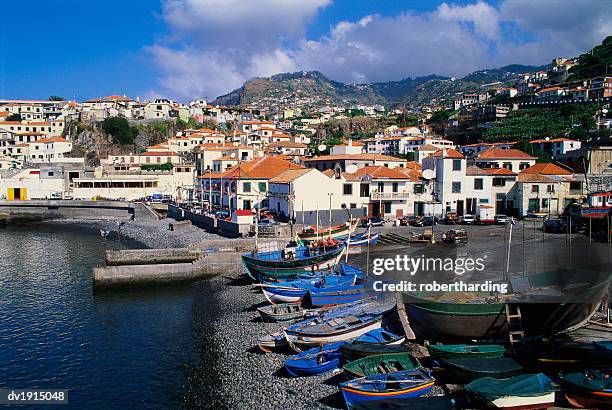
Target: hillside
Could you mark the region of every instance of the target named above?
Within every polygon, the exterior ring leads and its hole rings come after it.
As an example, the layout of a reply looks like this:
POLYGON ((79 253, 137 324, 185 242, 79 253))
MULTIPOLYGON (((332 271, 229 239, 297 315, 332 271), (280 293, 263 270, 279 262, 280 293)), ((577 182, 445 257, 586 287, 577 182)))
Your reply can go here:
POLYGON ((452 98, 455 94, 467 91, 474 91, 484 84, 512 82, 522 73, 543 68, 532 66, 510 65, 502 68, 476 71, 458 80, 436 75, 403 79, 398 81, 358 84, 348 84, 331 80, 318 71, 284 73, 262 78, 255 78, 247 81, 239 88, 214 100, 212 104, 227 105, 254 106, 271 110, 293 105, 321 106, 339 104, 382 104, 388 107, 407 104, 411 105, 423 103, 430 103, 432 99, 436 100, 452 98))
POLYGON ((609 36, 603 40, 602 44, 595 47, 590 51, 579 56, 579 64, 570 69, 571 76, 570 76, 569 80, 579 80, 612 74, 612 36, 609 36))

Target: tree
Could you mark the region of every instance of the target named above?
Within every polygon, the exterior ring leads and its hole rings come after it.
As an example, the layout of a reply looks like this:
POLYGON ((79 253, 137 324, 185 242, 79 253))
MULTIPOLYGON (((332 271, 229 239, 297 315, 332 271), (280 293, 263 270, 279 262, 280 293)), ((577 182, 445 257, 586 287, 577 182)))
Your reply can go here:
POLYGON ((20 114, 11 114, 7 117, 6 117, 5 121, 21 121, 21 117, 20 114))
POLYGON ((53 95, 48 98, 49 101, 65 101, 65 99, 63 97, 55 95, 53 95))
POLYGON ((138 130, 134 127, 130 127, 129 123, 125 118, 117 117, 109 117, 104 120, 102 124, 102 128, 104 132, 112 136, 114 141, 122 145, 133 144, 135 136, 138 134, 138 130))
POLYGON ((456 112, 449 110, 438 110, 433 113, 431 117, 429 122, 432 123, 446 123, 450 117, 450 116, 454 114, 456 112))

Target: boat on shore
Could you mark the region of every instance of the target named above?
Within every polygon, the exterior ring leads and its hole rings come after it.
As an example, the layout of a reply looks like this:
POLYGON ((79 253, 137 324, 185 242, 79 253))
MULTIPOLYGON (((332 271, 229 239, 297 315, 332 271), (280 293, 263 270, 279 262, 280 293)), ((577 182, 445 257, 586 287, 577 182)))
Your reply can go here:
POLYGON ((455 382, 468 383, 474 380, 485 377, 502 378, 508 378, 516 376, 523 372, 523 367, 518 362, 511 358, 503 357, 493 357, 491 358, 462 358, 446 359, 442 360, 442 366, 447 372, 451 381, 455 382))
POLYGON ((293 377, 308 376, 326 373, 335 369, 339 368, 340 364, 341 356, 339 349, 344 342, 338 342, 317 347, 298 353, 285 361, 284 366, 288 374, 293 377))
POLYGON ((269 353, 275 350, 282 349, 288 347, 289 345, 287 341, 283 332, 281 331, 267 335, 257 340, 257 347, 265 353, 269 353))
POLYGON ((356 378, 368 376, 376 374, 396 372, 400 371, 417 369, 422 367, 418 359, 406 352, 401 353, 374 355, 361 358, 350 362, 344 365, 343 369, 347 377, 356 378))
POLYGON ((411 353, 411 347, 404 345, 389 345, 369 343, 352 343, 341 346, 340 350, 346 360, 354 360, 375 355, 380 355, 404 353, 411 353))
POLYGON ((289 281, 258 284, 267 300, 271 303, 297 303, 302 301, 308 294, 310 290, 324 292, 330 292, 347 289, 353 287, 358 278, 356 276, 340 275, 326 275, 325 278, 311 279, 296 279, 289 281))
POLYGON ((561 376, 561 385, 563 393, 568 402, 573 406, 580 408, 594 408, 599 409, 612 408, 612 369, 602 370, 597 370, 593 369, 580 372, 568 374, 561 376))
POLYGON ((305 243, 319 240, 323 238, 333 238, 335 239, 345 237, 352 233, 355 228, 348 220, 345 224, 324 228, 320 227, 317 232, 317 228, 313 226, 306 227, 303 231, 297 234, 299 240, 305 243))
POLYGON ((461 292, 431 293, 403 292, 402 297, 413 329, 419 338, 445 342, 469 340, 506 340, 508 329, 505 310, 507 304, 517 306, 522 313, 522 324, 526 338, 538 338, 567 331, 586 323, 595 312, 600 302, 607 291, 611 279, 607 272, 565 270, 556 272, 529 275, 529 288, 522 291, 503 295, 488 293, 461 292))
POLYGON ((361 403, 372 401, 394 399, 403 399, 421 396, 432 390, 435 380, 430 373, 422 369, 417 369, 388 373, 376 374, 340 383, 340 390, 344 398, 348 409, 351 410, 357 405, 361 403))
POLYGON ((498 345, 468 345, 464 344, 450 345, 437 344, 435 345, 430 345, 427 347, 431 357, 437 359, 477 358, 494 358, 503 356, 505 352, 504 346, 498 345))
POLYGON ((351 248, 355 248, 370 245, 375 245, 378 241, 380 237, 380 233, 370 233, 369 236, 367 231, 363 231, 365 232, 350 234, 350 240, 346 240, 347 245, 351 248))
POLYGON ((383 328, 381 328, 369 332, 361 336, 354 341, 354 343, 359 344, 359 343, 370 344, 395 345, 404 343, 406 339, 404 335, 400 335, 383 328))
POLYGON ((537 374, 527 374, 505 379, 497 379, 490 377, 486 377, 475 380, 465 386, 465 390, 471 399, 479 403, 501 409, 510 409, 514 410, 523 409, 545 409, 553 406, 555 401, 555 393, 557 389, 552 385, 552 381, 542 373, 537 374))
POLYGON ((242 261, 250 278, 255 281, 277 281, 297 278, 301 275, 305 275, 310 274, 314 276, 317 272, 329 270, 333 271, 340 259, 344 249, 344 245, 336 244, 331 246, 318 247, 312 246, 304 246, 288 247, 282 250, 263 252, 256 252, 246 253, 242 255, 242 261))
POLYGON ((307 319, 285 328, 284 332, 291 347, 297 350, 329 343, 352 340, 374 329, 380 328, 386 315, 395 310, 395 300, 387 296, 383 297, 371 297, 358 302, 340 306, 327 311, 321 315, 312 319, 307 319))
POLYGON ((309 289, 308 292, 311 305, 315 307, 321 307, 356 302, 366 297, 370 289, 363 284, 360 285, 347 287, 339 289, 329 289, 325 288, 319 289, 309 289))
POLYGON ((295 320, 303 318, 305 311, 303 307, 298 303, 283 303, 285 304, 270 305, 258 308, 257 310, 263 320, 270 322, 279 322, 295 320))

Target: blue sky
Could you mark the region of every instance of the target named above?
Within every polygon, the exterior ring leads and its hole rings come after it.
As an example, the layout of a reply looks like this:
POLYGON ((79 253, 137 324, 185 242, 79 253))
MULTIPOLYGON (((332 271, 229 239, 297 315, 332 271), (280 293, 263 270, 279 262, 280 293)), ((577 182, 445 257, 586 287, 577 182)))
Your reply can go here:
POLYGON ((558 55, 573 55, 591 47, 611 33, 612 6, 607 1, 521 0, 477 1, 325 0, 107 0, 95 3, 75 0, 36 2, 26 11, 21 3, 11 2, 3 5, 4 20, 0 28, 0 98, 46 98, 51 95, 82 99, 114 94, 145 98, 161 95, 182 100, 206 96, 210 98, 238 87, 247 79, 285 71, 318 69, 334 80, 350 82, 386 81, 433 73, 454 76, 464 75, 474 70, 512 63, 541 64, 558 55))

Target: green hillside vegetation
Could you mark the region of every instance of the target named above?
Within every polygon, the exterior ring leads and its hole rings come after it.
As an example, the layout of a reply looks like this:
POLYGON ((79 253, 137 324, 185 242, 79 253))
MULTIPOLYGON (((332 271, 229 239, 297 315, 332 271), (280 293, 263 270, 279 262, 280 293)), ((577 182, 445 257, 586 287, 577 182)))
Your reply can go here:
POLYGON ((487 131, 484 136, 485 141, 491 142, 500 141, 519 141, 523 139, 566 137, 584 141, 590 136, 589 131, 596 126, 594 116, 597 109, 597 104, 582 105, 578 104, 569 104, 556 108, 536 108, 517 110, 512 112, 495 126, 487 131))
POLYGON ((579 60, 579 64, 570 69, 571 76, 567 79, 571 81, 592 78, 605 75, 612 75, 612 36, 609 36, 603 40, 602 44, 595 47, 590 52, 580 55, 579 60))

